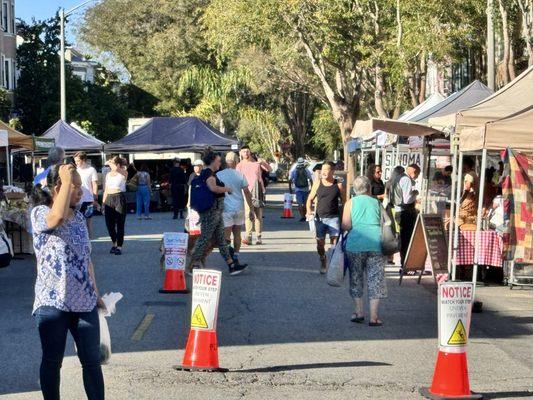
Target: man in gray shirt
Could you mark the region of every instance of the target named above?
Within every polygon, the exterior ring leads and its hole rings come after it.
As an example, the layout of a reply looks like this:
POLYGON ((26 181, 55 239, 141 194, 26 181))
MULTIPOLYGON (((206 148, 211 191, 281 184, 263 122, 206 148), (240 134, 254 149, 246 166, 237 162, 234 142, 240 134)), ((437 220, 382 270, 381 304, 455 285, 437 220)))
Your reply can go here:
POLYGON ((411 164, 406 169, 405 173, 400 175, 392 187, 392 194, 391 198, 393 202, 395 213, 395 218, 400 230, 400 251, 402 268, 404 268, 405 259, 416 221, 417 213, 415 206, 417 197, 419 193, 415 188, 415 181, 418 177, 420 173, 420 167, 415 164, 411 164))

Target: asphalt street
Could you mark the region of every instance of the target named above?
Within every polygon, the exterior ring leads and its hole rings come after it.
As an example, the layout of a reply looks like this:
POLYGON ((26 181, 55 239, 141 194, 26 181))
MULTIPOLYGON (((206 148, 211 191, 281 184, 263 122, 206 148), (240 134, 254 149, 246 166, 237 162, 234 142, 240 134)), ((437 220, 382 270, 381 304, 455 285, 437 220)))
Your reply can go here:
MULTIPOLYGON (((159 263, 162 232, 183 230, 183 221, 173 221, 169 213, 156 213, 152 221, 138 221, 134 215, 127 215, 125 249, 122 256, 109 255, 110 244, 102 217, 95 217, 93 255, 100 292, 121 292, 125 297, 118 303, 116 314, 109 319, 113 354, 109 364, 103 367, 108 399, 362 399, 419 399, 418 388, 430 385, 437 352, 437 292, 431 277, 425 277, 420 286, 410 276, 398 287, 397 269, 387 271, 389 298, 383 302, 381 316, 385 326, 376 328, 350 322, 352 307, 346 280, 343 288, 329 287, 319 272, 313 237, 306 224, 294 219, 280 219, 281 208, 270 208, 266 211, 264 245, 245 248, 241 253, 241 260, 250 264, 249 271, 230 278, 218 253, 213 253, 208 260, 209 267, 223 271, 218 330, 220 365, 230 370, 225 373, 180 372, 171 368, 181 362, 189 328, 190 295, 160 294, 163 276, 159 263)), ((533 291, 522 289, 510 291, 507 287, 490 286, 478 288, 478 298, 484 302, 484 312, 473 316, 468 354, 471 387, 489 398, 533 398, 533 291)), ((35 266, 33 256, 24 256, 24 260, 14 260, 10 267, 0 271, 0 399, 40 399, 38 373, 41 351, 35 323, 31 315, 35 266)), ((65 399, 84 399, 79 362, 70 338, 62 371, 62 394, 65 399)), ((275 189, 269 200, 277 204, 281 203, 281 191, 275 189)))

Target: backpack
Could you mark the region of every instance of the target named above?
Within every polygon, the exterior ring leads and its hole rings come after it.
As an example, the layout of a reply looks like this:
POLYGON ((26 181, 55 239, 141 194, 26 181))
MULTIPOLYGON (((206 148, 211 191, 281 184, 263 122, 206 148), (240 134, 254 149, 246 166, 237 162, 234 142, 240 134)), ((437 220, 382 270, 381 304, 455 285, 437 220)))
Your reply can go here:
POLYGON ((215 200, 215 196, 213 192, 208 187, 206 182, 209 177, 206 171, 202 171, 200 175, 194 178, 191 183, 191 198, 190 205, 192 209, 200 213, 207 211, 213 207, 215 200))
POLYGON ((4 232, 0 232, 0 268, 4 268, 9 266, 13 256, 13 251, 11 241, 4 232))
POLYGON ((296 170, 296 178, 294 183, 297 188, 308 188, 309 186, 309 182, 307 172, 305 167, 297 167, 296 170))

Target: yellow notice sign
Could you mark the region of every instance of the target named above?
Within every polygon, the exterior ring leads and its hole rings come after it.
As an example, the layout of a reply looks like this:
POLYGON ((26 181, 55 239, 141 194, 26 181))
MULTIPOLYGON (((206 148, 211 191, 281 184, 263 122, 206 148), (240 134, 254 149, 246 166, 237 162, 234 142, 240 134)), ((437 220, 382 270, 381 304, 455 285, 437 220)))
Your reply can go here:
POLYGON ((448 341, 448 345, 466 345, 467 343, 467 336, 466 331, 463 324, 461 320, 459 319, 453 331, 453 332, 448 341))
POLYGON ((207 329, 208 328, 208 324, 205 317, 201 307, 200 305, 197 305, 191 317, 191 327, 207 329))

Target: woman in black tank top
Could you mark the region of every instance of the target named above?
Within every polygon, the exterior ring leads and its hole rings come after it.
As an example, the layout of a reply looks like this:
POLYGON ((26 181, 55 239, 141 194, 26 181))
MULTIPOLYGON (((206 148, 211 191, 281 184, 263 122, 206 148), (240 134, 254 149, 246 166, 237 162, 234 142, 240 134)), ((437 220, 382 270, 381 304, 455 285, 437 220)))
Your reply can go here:
POLYGON ((317 191, 316 196, 317 205, 316 208, 316 216, 320 218, 331 218, 339 216, 339 201, 341 198, 341 192, 339 188, 336 178, 331 186, 325 186, 321 181, 317 191))

